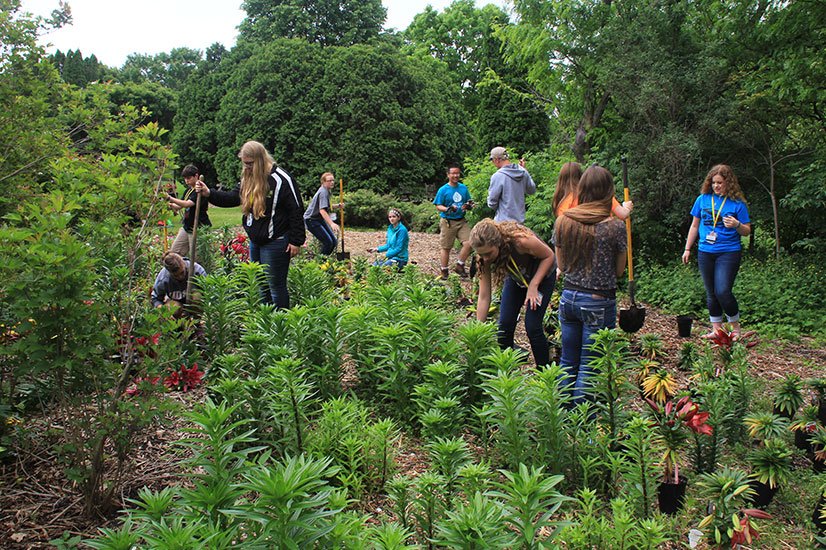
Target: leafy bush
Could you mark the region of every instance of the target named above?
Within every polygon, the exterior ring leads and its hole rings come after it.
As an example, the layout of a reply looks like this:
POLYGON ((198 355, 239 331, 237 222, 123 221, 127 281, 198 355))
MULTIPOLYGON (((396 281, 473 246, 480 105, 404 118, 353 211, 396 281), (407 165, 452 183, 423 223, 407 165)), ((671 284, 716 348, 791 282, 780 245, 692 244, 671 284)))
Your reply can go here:
POLYGON ((345 210, 344 214, 345 228, 354 226, 378 229, 387 227, 387 212, 389 208, 397 205, 400 201, 391 195, 383 195, 368 189, 359 189, 352 192, 348 192, 345 197, 345 210))
POLYGON ((429 202, 423 202, 421 203, 401 203, 399 207, 403 213, 406 227, 411 231, 430 233, 438 233, 439 229, 439 216, 438 212, 433 204, 429 202))

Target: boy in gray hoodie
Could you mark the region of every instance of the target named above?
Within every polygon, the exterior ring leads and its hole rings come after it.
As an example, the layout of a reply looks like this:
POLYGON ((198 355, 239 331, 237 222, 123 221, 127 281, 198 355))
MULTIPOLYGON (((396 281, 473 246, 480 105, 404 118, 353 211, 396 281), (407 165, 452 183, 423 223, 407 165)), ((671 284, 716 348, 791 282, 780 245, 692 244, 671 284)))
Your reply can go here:
POLYGON ((524 224, 526 211, 525 196, 535 194, 536 186, 529 173, 524 168, 524 161, 520 160, 519 164, 509 162, 509 155, 504 147, 495 147, 491 150, 489 158, 498 169, 491 177, 486 204, 495 211, 494 220, 498 222, 507 221, 513 221, 524 224))

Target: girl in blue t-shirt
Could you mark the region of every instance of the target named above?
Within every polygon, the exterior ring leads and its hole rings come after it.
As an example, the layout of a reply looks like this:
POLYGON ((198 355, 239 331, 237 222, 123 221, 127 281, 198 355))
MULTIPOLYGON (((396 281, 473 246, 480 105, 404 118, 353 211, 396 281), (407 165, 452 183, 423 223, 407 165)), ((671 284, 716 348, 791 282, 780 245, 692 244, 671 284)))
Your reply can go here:
POLYGON ((696 200, 691 211, 693 218, 682 257, 683 263, 688 263, 692 246, 699 236, 698 263, 706 291, 707 303, 713 330, 702 337, 707 338, 714 336, 718 330, 722 330, 724 312, 735 337, 740 335, 740 315, 738 302, 731 291, 741 262, 741 237, 749 235, 751 231, 748 208, 737 178, 730 166, 720 164, 711 168, 703 182, 700 195, 696 200))

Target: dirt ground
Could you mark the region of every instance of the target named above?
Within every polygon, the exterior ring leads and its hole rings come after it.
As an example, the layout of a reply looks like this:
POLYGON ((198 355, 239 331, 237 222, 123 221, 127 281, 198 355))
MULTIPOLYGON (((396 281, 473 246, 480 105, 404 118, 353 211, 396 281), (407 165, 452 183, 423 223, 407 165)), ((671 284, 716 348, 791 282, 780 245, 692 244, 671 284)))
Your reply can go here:
MULTIPOLYGON (((99 527, 117 527, 117 516, 95 519, 84 518, 80 494, 76 486, 69 482, 42 437, 33 437, 31 447, 20 449, 14 459, 0 466, 0 548, 50 548, 48 541, 61 536, 64 532, 85 537, 93 535, 99 527)), ((184 436, 184 421, 178 416, 169 425, 147 429, 135 451, 132 465, 126 473, 120 498, 134 498, 141 487, 162 488, 182 481, 180 448, 176 451, 172 442, 184 436)), ((794 372, 805 378, 823 376, 822 370, 826 363, 826 349, 819 348, 815 342, 804 339, 797 343, 764 341, 750 352, 754 376, 766 382, 757 391, 769 392, 780 378, 794 372)), ((679 338, 675 316, 648 308, 644 325, 638 334, 659 333, 664 345, 664 366, 676 374, 682 390, 688 383, 685 374, 678 372, 676 365, 679 349, 685 341, 700 342, 699 336, 709 330, 708 322, 694 321, 692 338, 679 338)), ((426 272, 438 276, 438 234, 410 233, 410 259, 426 272)), ((401 472, 420 472, 427 467, 426 453, 421 452, 421 444, 414 438, 406 437, 403 441, 397 458, 401 472)), ((345 236, 345 250, 356 256, 373 257, 366 251, 384 242, 385 232, 360 232, 348 231, 345 236)), ((64 420, 54 414, 27 419, 27 429, 34 433, 47 433, 59 428, 64 420)), ((204 389, 187 394, 171 393, 170 397, 181 401, 187 409, 204 398, 204 389)), ((387 505, 385 498, 379 497, 363 504, 365 509, 379 515, 387 505)), ((529 350, 523 326, 519 324, 516 338, 517 344, 529 350)), ((455 259, 455 250, 451 257, 451 266, 455 259)))

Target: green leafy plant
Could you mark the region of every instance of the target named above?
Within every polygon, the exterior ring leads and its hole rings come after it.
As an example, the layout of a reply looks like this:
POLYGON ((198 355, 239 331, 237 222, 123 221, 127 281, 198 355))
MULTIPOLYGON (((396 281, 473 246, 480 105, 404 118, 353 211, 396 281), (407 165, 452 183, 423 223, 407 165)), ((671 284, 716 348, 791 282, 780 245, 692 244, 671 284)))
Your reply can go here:
POLYGON ((628 342, 620 330, 601 329, 594 336, 594 341, 590 348, 596 353, 596 358, 592 361, 591 366, 595 372, 595 381, 591 393, 595 396, 596 406, 603 415, 608 427, 608 436, 610 441, 616 442, 623 416, 622 402, 621 397, 630 387, 628 376, 629 365, 628 360, 628 342))
POLYGON ((766 519, 771 517, 764 512, 744 507, 755 494, 749 483, 748 474, 739 470, 724 467, 721 471, 701 475, 698 481, 700 497, 710 502, 710 513, 706 515, 698 525, 699 529, 713 529, 709 538, 711 543, 721 547, 729 543, 733 546, 745 542, 750 543, 758 535, 751 522, 751 518, 766 519))
POLYGON ((785 483, 790 478, 793 466, 792 461, 793 453, 781 439, 767 439, 761 447, 754 449, 748 454, 747 461, 751 468, 751 475, 757 480, 773 489, 785 483))
POLYGON ((640 335, 639 340, 640 353, 645 357, 654 360, 665 355, 665 348, 660 335, 656 333, 647 333, 640 335))
POLYGON ((656 486, 659 480, 659 469, 656 465, 656 454, 662 439, 660 434, 651 430, 648 421, 636 415, 622 428, 625 434, 623 456, 624 460, 621 468, 625 485, 626 499, 633 504, 638 515, 646 519, 650 516, 656 494, 656 486))
POLYGON ((563 479, 563 475, 545 476, 542 468, 529 468, 521 463, 516 472, 500 470, 506 481, 494 484, 496 489, 488 494, 504 503, 504 519, 516 533, 515 546, 531 549, 547 547, 568 523, 552 519, 563 503, 572 499, 557 492, 556 487, 563 479))
POLYGON ((677 369, 684 371, 692 371, 695 363, 699 357, 698 347, 692 342, 684 342, 681 346, 678 356, 677 365, 677 369))
POLYGON ((804 401, 802 392, 803 386, 802 378, 795 374, 787 374, 776 390, 773 403, 776 412, 787 417, 792 420, 798 409, 802 406, 804 401))
POLYGON ((490 400, 483 413, 488 422, 496 427, 495 436, 496 448, 508 465, 513 468, 527 461, 531 450, 529 422, 531 418, 531 404, 532 398, 527 384, 522 374, 517 371, 511 371, 499 370, 496 374, 490 375, 483 385, 484 392, 490 400))
POLYGON ((759 412, 745 417, 743 421, 748 431, 748 435, 762 443, 768 440, 782 437, 789 430, 789 419, 767 412, 759 412))

